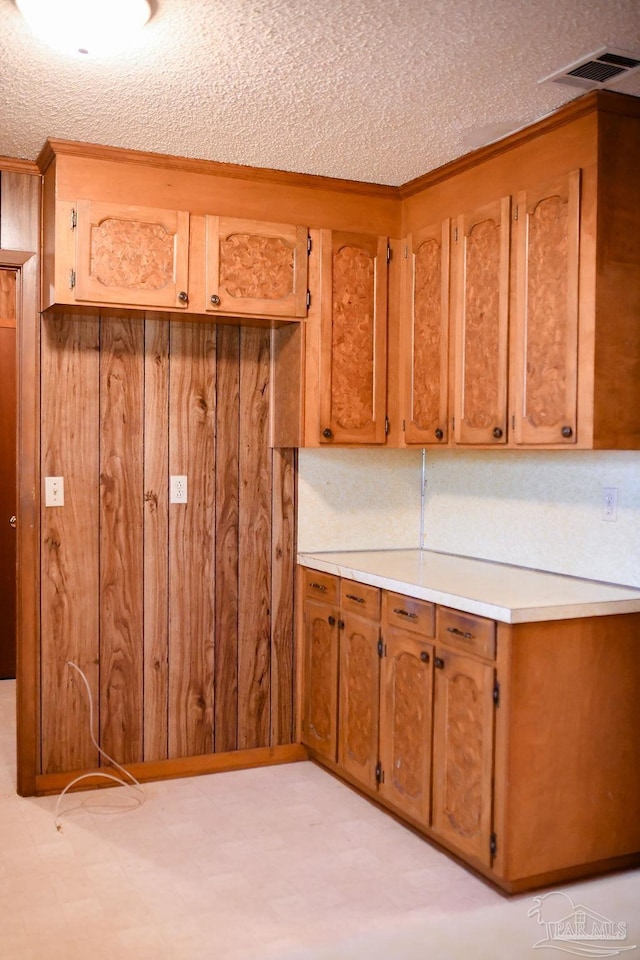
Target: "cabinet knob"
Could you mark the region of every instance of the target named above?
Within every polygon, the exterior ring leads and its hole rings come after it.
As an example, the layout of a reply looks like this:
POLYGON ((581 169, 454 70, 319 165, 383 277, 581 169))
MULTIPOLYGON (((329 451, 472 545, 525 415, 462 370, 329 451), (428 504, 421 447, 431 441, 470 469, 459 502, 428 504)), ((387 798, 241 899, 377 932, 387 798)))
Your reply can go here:
POLYGON ((503 432, 502 428, 498 427, 495 427, 492 432, 492 434, 495 439, 499 439, 503 437, 503 432))
POLYGON ((435 658, 434 656, 434 666, 439 669, 444 669, 445 665, 445 661, 441 658, 436 656, 435 658))
POLYGON ((571 438, 573 434, 573 430, 571 426, 566 425, 561 428, 561 434, 563 438, 571 438))
POLYGON ((422 651, 420 655, 420 658, 422 662, 427 663, 429 662, 429 655, 426 651, 422 651))
POLYGON ((220 305, 221 301, 219 296, 216 294, 212 294, 209 299, 211 305, 216 307, 220 305))
POLYGON ((437 440, 442 440, 444 435, 443 431, 440 427, 435 430, 435 436, 437 440))
POLYGON ((188 296, 187 292, 183 291, 181 291, 177 294, 177 298, 180 303, 187 304, 189 299, 188 296))
POLYGON ((331 429, 327 427, 322 432, 322 436, 327 439, 331 439, 333 435, 331 429))
POLYGON ((328 624, 333 627, 335 625, 336 621, 334 617, 332 616, 328 616, 328 624))

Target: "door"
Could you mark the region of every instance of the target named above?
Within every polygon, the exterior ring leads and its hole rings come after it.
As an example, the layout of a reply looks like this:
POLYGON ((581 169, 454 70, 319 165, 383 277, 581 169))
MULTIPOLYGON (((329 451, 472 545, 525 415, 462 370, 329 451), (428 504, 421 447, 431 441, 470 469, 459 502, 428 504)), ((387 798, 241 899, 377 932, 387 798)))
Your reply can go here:
POLYGON ((454 434, 456 443, 503 445, 507 438, 507 364, 509 301, 510 214, 510 198, 506 197, 457 218, 454 234, 453 252, 455 259, 455 371, 454 434))
POLYGON ((16 341, 17 271, 1 267, 0 272, 0 607, 2 611, 0 622, 0 679, 15 678, 16 658, 16 535, 15 531, 16 499, 16 341))
MULTIPOLYGON (((335 762, 337 754, 338 649, 338 610, 335 604, 306 599, 304 609, 305 649, 304 670, 304 693, 303 742, 323 756, 335 762)), ((326 586, 317 575, 310 584, 321 590, 326 586)))
POLYGON ((320 443, 353 443, 385 443, 386 404, 387 285, 388 238, 322 230, 321 272, 320 443))
POLYGON ((420 230, 408 237, 406 242, 407 266, 404 283, 403 312, 403 403, 405 427, 405 443, 425 444, 446 442, 448 438, 447 409, 448 375, 449 281, 450 223, 448 218, 442 224, 420 230))
POLYGON ((378 644, 380 629, 379 622, 374 622, 350 613, 344 613, 340 631, 339 761, 341 767, 357 781, 372 789, 376 788, 376 771, 378 756, 379 683, 379 660, 378 644))

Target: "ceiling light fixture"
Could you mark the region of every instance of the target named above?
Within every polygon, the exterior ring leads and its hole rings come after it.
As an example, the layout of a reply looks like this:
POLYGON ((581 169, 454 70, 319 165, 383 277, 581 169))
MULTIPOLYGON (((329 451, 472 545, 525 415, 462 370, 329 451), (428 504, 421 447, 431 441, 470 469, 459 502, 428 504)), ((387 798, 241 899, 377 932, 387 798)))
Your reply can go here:
POLYGON ((18 9, 34 32, 44 43, 62 52, 87 56, 104 56, 118 51, 129 45, 133 35, 144 26, 151 16, 151 10, 148 0, 15 0, 18 9))

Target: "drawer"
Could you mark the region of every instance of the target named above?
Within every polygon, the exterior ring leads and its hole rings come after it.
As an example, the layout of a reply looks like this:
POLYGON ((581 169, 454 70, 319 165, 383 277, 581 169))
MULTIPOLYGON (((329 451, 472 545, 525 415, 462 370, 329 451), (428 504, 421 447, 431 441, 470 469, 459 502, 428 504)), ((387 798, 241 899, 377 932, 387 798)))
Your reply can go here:
POLYGON ((342 580, 340 591, 340 605, 342 610, 351 612, 370 619, 378 619, 380 614, 380 599, 381 589, 349 580, 342 580))
POLYGON ((338 599, 339 578, 332 575, 306 568, 304 569, 304 593, 306 598, 314 599, 337 605, 338 599))
POLYGON ((489 660, 495 659, 496 645, 496 625, 495 621, 443 607, 438 607, 437 622, 437 637, 438 641, 453 648, 466 651, 489 660))
POLYGON ((417 599, 398 594, 385 591, 383 598, 383 617, 385 624, 391 627, 398 627, 430 638, 434 636, 435 628, 435 605, 427 601, 417 599))

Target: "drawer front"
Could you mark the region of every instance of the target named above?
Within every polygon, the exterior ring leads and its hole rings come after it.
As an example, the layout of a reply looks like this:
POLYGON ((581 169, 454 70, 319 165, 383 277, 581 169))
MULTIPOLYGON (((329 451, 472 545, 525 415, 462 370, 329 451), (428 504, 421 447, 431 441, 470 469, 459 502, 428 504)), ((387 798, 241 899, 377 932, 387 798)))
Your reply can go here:
POLYGON ((340 605, 342 610, 351 612, 369 619, 378 619, 380 614, 380 599, 381 589, 349 580, 342 580, 340 590, 340 605))
POLYGON ((304 592, 306 597, 333 604, 337 604, 338 600, 339 586, 339 578, 332 575, 310 569, 305 569, 304 574, 304 592))
POLYGON ((494 660, 496 651, 496 625, 495 621, 439 606, 437 617, 437 637, 438 641, 456 649, 463 650, 489 660, 494 660))
POLYGON ((385 591, 383 598, 383 617, 385 624, 391 627, 398 627, 430 638, 435 636, 435 605, 427 601, 417 599, 398 594, 385 591))

